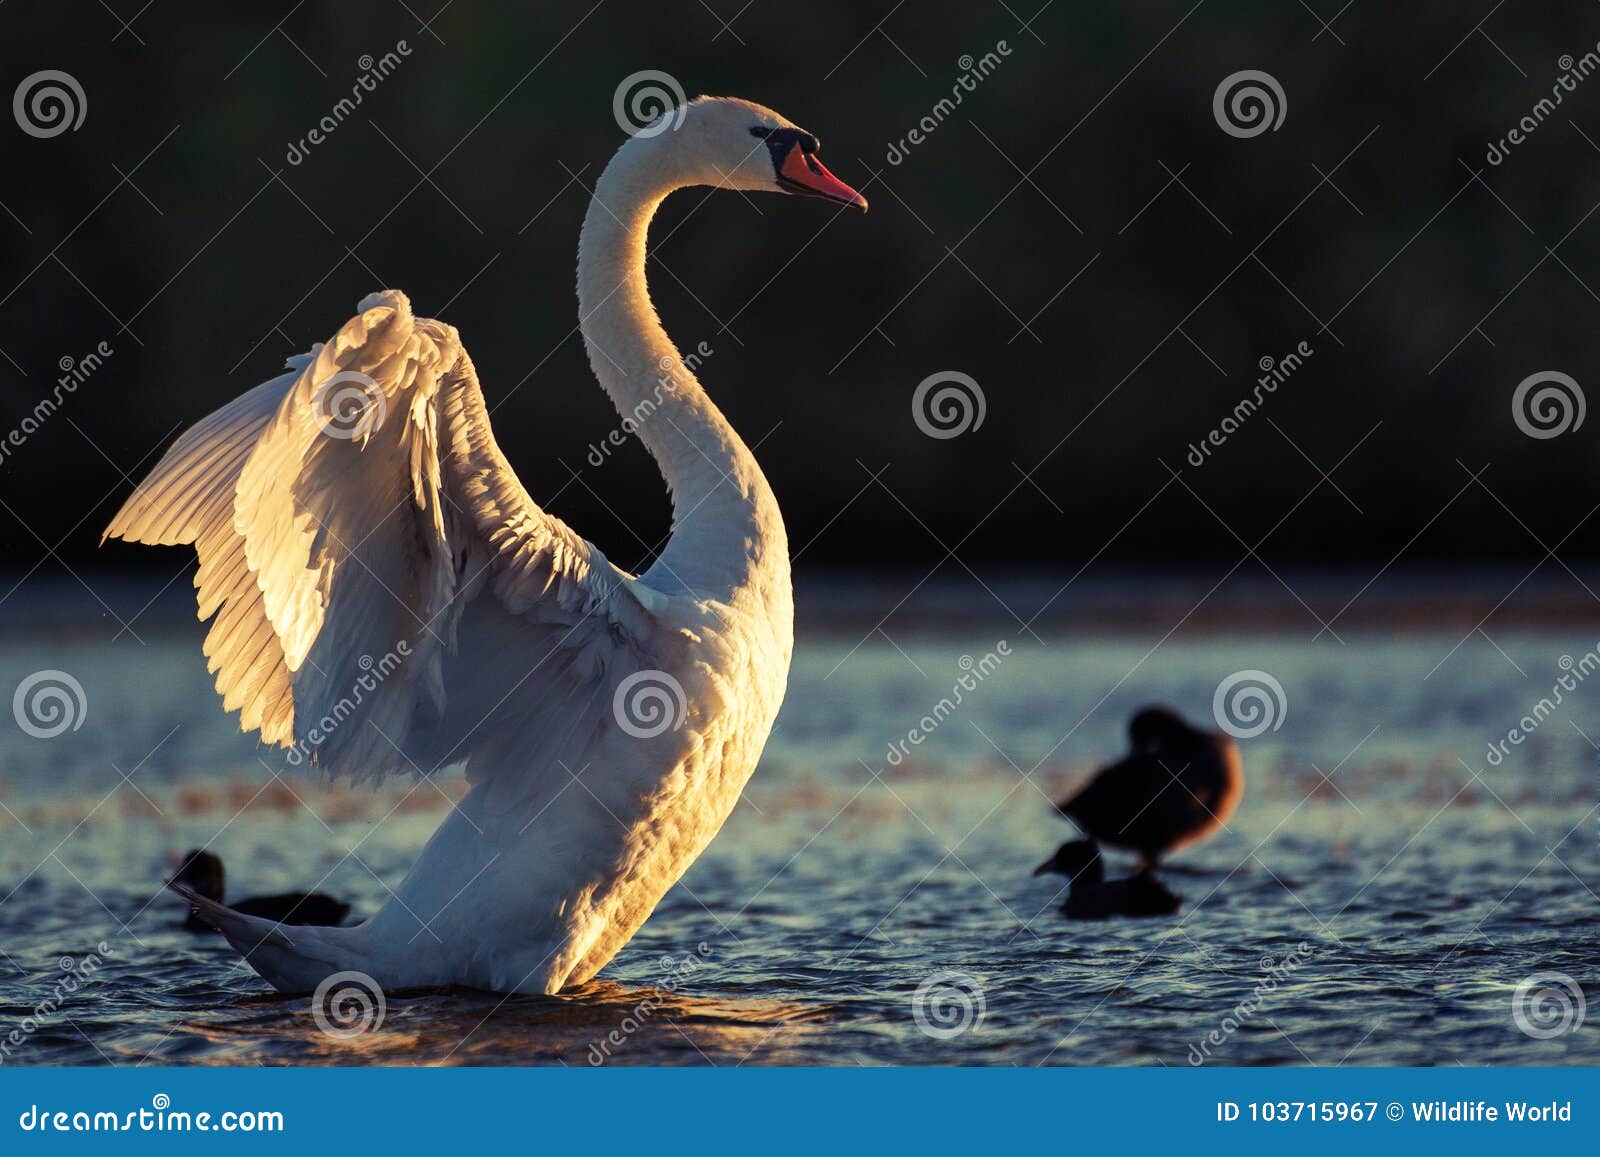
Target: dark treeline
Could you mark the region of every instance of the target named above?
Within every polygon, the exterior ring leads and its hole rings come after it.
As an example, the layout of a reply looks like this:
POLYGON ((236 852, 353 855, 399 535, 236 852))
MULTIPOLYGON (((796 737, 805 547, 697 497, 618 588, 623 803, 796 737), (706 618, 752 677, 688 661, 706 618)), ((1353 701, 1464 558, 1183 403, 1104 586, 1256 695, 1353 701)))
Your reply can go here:
POLYGON ((667 529, 667 500, 639 446, 591 455, 617 420, 593 383, 576 333, 572 267, 587 189, 621 138, 611 101, 622 78, 648 68, 671 74, 688 91, 750 96, 819 134, 829 166, 873 200, 865 218, 779 197, 679 195, 656 224, 652 287, 669 329, 686 352, 704 343, 701 377, 763 459, 806 565, 934 563, 950 548, 975 566, 1019 563, 1234 558, 1258 542, 1267 562, 1407 559, 1593 557, 1600 417, 1550 440, 1526 436, 1512 417, 1517 384, 1538 371, 1563 371, 1594 396, 1600 323, 1600 76, 1579 77, 1600 36, 1600 6, 1575 0, 1501 9, 1473 34, 1480 11, 1453 5, 1349 5, 1328 32, 1297 3, 1052 5, 1024 29, 1037 3, 775 3, 699 5, 452 3, 428 30, 395 0, 302 4, 275 31, 276 7, 152 5, 126 31, 100 4, 15 0, 0 10, 0 96, 45 68, 74 76, 88 101, 82 128, 42 140, 0 121, 0 430, 16 430, 46 397, 60 409, 0 460, 4 563, 25 570, 56 546, 67 564, 151 565, 151 552, 95 548, 99 531, 153 448, 341 324, 368 290, 393 285, 460 328, 490 395, 498 435, 532 493, 628 565, 646 557, 667 529), (970 374, 985 395, 983 425, 946 441, 925 436, 912 418, 913 391, 939 370, 970 374), (1212 99, 1222 78, 1249 68, 1272 75, 1288 106, 1277 131, 1240 139, 1219 128, 1212 99), (385 73, 317 144, 307 134, 374 71, 385 73), (1239 429, 1201 445, 1249 397, 1239 429))

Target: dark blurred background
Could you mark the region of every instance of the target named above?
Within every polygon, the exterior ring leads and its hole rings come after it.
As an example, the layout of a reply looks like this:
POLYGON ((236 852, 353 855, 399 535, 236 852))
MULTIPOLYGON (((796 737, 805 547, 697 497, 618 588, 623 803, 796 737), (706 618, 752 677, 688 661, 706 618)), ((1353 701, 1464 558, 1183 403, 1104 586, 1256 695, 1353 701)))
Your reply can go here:
POLYGON ((116 505, 179 429, 276 371, 284 357, 330 335, 368 291, 391 284, 460 328, 495 410, 495 430, 530 491, 625 564, 640 562, 667 529, 668 503, 651 463, 634 443, 596 469, 585 455, 617 422, 589 373, 575 329, 574 253, 588 188, 622 138, 611 100, 630 73, 660 69, 694 93, 739 94, 771 105, 823 138, 828 165, 872 199, 865 218, 811 202, 688 193, 670 200, 656 226, 652 292, 679 347, 712 346, 702 379, 757 451, 784 505, 801 567, 932 565, 953 549, 973 568, 1232 560, 1254 547, 1268 564, 1594 557, 1598 418, 1548 441, 1525 436, 1512 420, 1512 391, 1531 373, 1557 369, 1590 388, 1600 332, 1600 74, 1582 83, 1497 167, 1485 155, 1600 37, 1600 5, 1582 0, 1480 8, 1356 3, 923 3, 487 3, 392 0, 206 6, 13 0, 0 9, 0 88, 7 97, 28 74, 59 68, 82 83, 88 114, 79 131, 39 140, 0 120, 0 429, 12 429, 55 384, 59 364, 107 342, 114 353, 0 468, 0 535, 6 567, 173 567, 172 555, 95 543, 116 505), (971 374, 987 398, 984 425, 949 441, 925 437, 911 416, 917 383, 944 369, 971 374), (1218 82, 1244 68, 1270 72, 1288 100, 1281 128, 1246 140, 1224 134, 1212 113, 1218 82), (1252 389, 1260 362, 1306 341, 1315 355, 1201 468, 1185 456, 1252 389), (285 154, 400 39, 411 54, 302 164, 285 154), (999 41, 1010 55, 898 166, 885 155, 999 41))

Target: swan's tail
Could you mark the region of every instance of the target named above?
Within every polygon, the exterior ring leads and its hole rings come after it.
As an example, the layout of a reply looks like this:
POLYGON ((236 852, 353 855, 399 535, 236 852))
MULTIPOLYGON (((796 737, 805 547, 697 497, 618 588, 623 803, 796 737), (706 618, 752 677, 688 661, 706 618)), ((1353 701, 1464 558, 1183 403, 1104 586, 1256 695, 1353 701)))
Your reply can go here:
POLYGON ((197 917, 221 933, 249 966, 282 993, 312 992, 324 978, 342 971, 363 970, 364 957, 354 942, 357 928, 290 926, 243 914, 200 895, 183 885, 169 880, 167 886, 190 903, 197 917))

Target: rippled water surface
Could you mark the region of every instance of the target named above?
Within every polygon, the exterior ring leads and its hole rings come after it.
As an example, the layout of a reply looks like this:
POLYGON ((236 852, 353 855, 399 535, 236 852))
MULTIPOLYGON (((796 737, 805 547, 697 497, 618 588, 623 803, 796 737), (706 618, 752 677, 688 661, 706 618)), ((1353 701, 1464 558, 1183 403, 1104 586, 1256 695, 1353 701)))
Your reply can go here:
POLYGON ((0 747, 0 1027, 8 1064, 556 1063, 895 1064, 1567 1064, 1600 1060, 1600 834, 1594 737, 1600 741, 1600 678, 1576 691, 1497 767, 1485 755, 1555 684, 1562 655, 1580 656, 1594 644, 1589 632, 1469 635, 1462 630, 1285 641, 1266 636, 1172 638, 1150 653, 1160 636, 1014 638, 1011 655, 896 765, 886 755, 997 639, 914 632, 891 639, 861 630, 803 637, 783 714, 762 766, 724 832, 598 982, 566 999, 507 998, 473 991, 390 992, 381 1028, 346 1040, 320 1031, 307 999, 275 996, 215 937, 182 931, 178 901, 158 890, 171 854, 211 840, 239 893, 320 886, 369 913, 387 896, 441 816, 455 782, 367 793, 274 778, 216 706, 193 632, 144 633, 144 641, 25 637, 0 646, 0 687, 45 667, 72 671, 84 685, 90 712, 79 731, 37 741, 6 725, 0 747), (1288 706, 1281 728, 1244 742, 1249 790, 1227 832, 1177 858, 1168 882, 1186 895, 1174 919, 1073 923, 1059 917, 1060 881, 1029 876, 1068 831, 1048 803, 1122 742, 1124 720, 1142 702, 1162 699, 1204 719, 1219 679, 1242 668, 1267 668, 1282 682, 1288 706), (106 962, 50 1009, 59 978, 104 944, 106 962), (1572 977, 1571 990, 1542 981, 1515 1016, 1519 982, 1544 971, 1572 977))

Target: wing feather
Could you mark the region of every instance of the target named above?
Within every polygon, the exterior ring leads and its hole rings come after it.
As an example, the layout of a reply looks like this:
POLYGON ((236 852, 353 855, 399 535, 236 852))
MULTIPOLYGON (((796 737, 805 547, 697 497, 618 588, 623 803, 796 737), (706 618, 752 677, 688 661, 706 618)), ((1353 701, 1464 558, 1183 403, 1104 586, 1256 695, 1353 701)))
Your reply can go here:
POLYGON ((611 564, 600 551, 532 501, 496 444, 475 372, 454 328, 414 316, 403 293, 387 291, 369 296, 334 338, 290 362, 292 372, 264 382, 185 432, 115 517, 106 535, 155 544, 193 544, 201 560, 195 579, 200 617, 213 619, 203 648, 226 709, 240 711, 240 726, 333 774, 359 779, 432 769, 448 762, 529 763, 529 741, 542 742, 545 765, 575 752, 609 716, 594 709, 620 680, 682 642, 658 623, 667 598, 611 564))
MULTIPOLYGON (((201 421, 181 435, 114 518, 104 535, 154 545, 194 544, 201 562, 194 578, 201 620, 217 615, 203 647, 227 710, 242 710, 241 722, 247 730, 259 729, 268 743, 284 743, 292 733, 290 713, 282 708, 290 683, 275 637, 259 640, 248 663, 241 662, 236 638, 240 624, 259 618, 260 593, 245 562, 242 539, 233 529, 233 491, 239 472, 297 376, 295 371, 262 383, 201 421), (250 693, 242 688, 245 675, 255 673, 250 693)), ((303 368, 304 358, 294 358, 289 366, 303 368)))

